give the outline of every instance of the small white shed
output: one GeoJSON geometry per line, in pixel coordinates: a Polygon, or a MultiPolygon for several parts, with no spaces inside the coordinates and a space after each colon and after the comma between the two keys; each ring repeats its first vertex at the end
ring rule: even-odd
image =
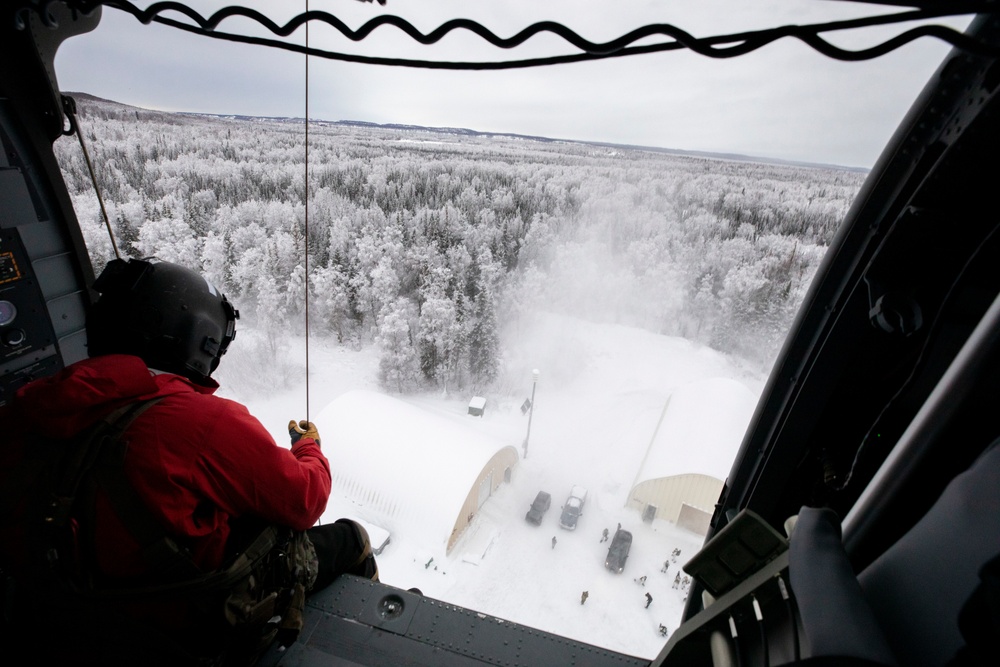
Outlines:
{"type": "Polygon", "coordinates": [[[485,398],[480,396],[474,396],[470,401],[468,408],[468,414],[475,416],[483,416],[485,412],[485,408],[487,402],[485,398]]]}

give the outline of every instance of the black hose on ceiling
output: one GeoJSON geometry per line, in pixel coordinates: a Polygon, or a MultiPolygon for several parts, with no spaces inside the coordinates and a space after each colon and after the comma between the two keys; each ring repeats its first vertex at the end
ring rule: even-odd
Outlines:
{"type": "Polygon", "coordinates": [[[947,8],[919,9],[817,24],[779,26],[767,29],[698,38],[671,24],[646,24],[608,42],[591,42],[560,22],[544,21],[532,24],[509,37],[500,37],[478,22],[467,19],[451,19],[428,33],[423,33],[402,17],[383,15],[370,19],[355,31],[334,15],[321,11],[306,11],[279,25],[260,12],[246,7],[232,6],[220,9],[207,18],[180,2],[155,2],[143,10],[126,0],[69,0],[69,5],[86,12],[100,5],[129,13],[145,24],[153,22],[217,39],[267,46],[338,61],[430,69],[467,70],[496,70],[534,67],[686,49],[710,58],[732,58],[749,53],[781,39],[795,38],[833,60],[857,61],[877,58],[920,38],[932,37],[973,54],[997,56],[1000,50],[944,25],[921,25],[905,31],[877,45],[857,50],[844,49],[827,41],[821,34],[852,29],[997,11],[999,5],[991,0],[951,3],[947,8]],[[334,52],[275,39],[219,31],[218,27],[226,20],[235,17],[253,20],[278,37],[287,37],[308,22],[317,21],[334,28],[350,41],[359,42],[383,26],[396,28],[422,45],[435,44],[452,32],[460,30],[471,32],[497,48],[513,49],[543,32],[558,36],[580,52],[556,56],[511,60],[474,62],[391,58],[334,52]],[[671,40],[656,44],[634,46],[637,41],[658,36],[671,40]],[[165,17],[169,12],[183,14],[190,22],[165,17]]]}

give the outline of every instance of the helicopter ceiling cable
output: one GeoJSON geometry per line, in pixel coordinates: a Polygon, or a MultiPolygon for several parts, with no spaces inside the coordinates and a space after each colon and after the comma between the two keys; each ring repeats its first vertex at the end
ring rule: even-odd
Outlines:
{"type": "MultiPolygon", "coordinates": [[[[145,24],[153,22],[217,39],[268,46],[339,61],[418,68],[460,70],[495,70],[534,67],[686,49],[710,58],[731,58],[749,53],[781,39],[790,38],[798,39],[823,55],[836,60],[857,61],[877,58],[920,38],[932,37],[974,54],[999,55],[1000,50],[946,26],[929,24],[914,27],[871,47],[855,50],[841,48],[822,38],[822,34],[853,29],[984,13],[997,13],[1000,7],[995,0],[968,0],[964,2],[949,2],[938,0],[852,0],[860,3],[912,7],[908,10],[846,20],[803,25],[787,25],[766,29],[698,38],[678,27],[663,23],[644,25],[608,42],[595,42],[588,40],[563,24],[553,21],[536,22],[509,37],[500,37],[478,22],[467,19],[453,19],[424,34],[404,18],[384,14],[371,19],[355,31],[329,12],[308,10],[279,25],[255,9],[238,6],[225,7],[206,17],[181,2],[155,2],[143,10],[126,0],[69,0],[68,5],[84,12],[103,6],[124,11],[145,24]],[[547,57],[476,62],[375,57],[328,51],[285,41],[219,31],[219,26],[232,17],[253,20],[278,37],[287,37],[304,24],[314,21],[329,25],[350,41],[360,42],[383,26],[396,28],[422,45],[435,44],[454,31],[461,30],[473,33],[497,48],[512,50],[542,32],[558,36],[579,52],[547,57]],[[668,41],[635,47],[636,42],[651,37],[666,37],[668,41]],[[167,17],[166,13],[177,13],[187,18],[189,22],[167,17]]],[[[33,7],[46,20],[45,12],[33,7]]]]}

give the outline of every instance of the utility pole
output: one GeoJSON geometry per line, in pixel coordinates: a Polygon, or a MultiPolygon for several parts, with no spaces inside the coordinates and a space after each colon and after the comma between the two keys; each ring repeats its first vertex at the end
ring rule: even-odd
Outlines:
{"type": "Polygon", "coordinates": [[[528,445],[535,402],[535,391],[540,374],[538,369],[533,369],[532,373],[533,383],[531,399],[531,405],[529,409],[529,418],[526,437],[523,444],[523,458],[527,458],[528,445]]]}

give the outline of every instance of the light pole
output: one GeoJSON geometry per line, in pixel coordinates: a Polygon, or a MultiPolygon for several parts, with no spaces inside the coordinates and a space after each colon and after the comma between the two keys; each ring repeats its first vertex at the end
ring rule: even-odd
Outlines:
{"type": "Polygon", "coordinates": [[[538,369],[533,369],[532,373],[533,385],[531,399],[531,404],[529,410],[529,418],[526,437],[523,444],[523,458],[527,459],[528,441],[529,443],[531,424],[535,402],[535,390],[540,374],[538,369]]]}

